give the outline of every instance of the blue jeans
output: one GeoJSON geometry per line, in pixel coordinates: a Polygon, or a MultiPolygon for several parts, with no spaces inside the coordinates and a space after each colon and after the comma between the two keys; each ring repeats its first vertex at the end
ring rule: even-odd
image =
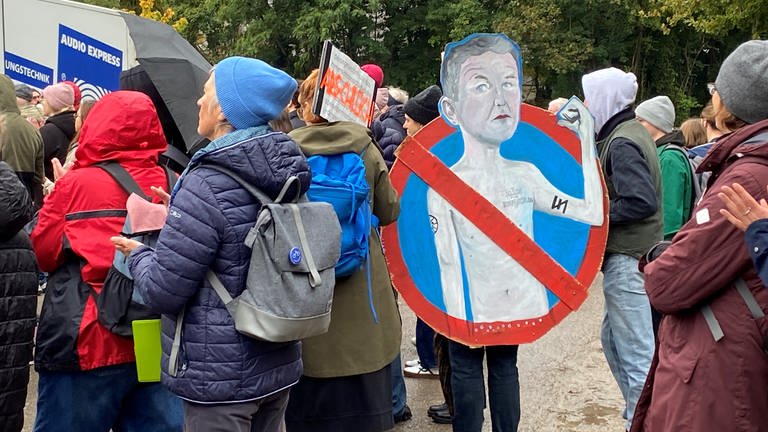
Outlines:
{"type": "Polygon", "coordinates": [[[392,401],[393,409],[392,411],[395,416],[401,413],[405,407],[407,400],[407,394],[403,374],[400,354],[399,353],[391,365],[392,387],[392,401]]]}
{"type": "Polygon", "coordinates": [[[644,287],[644,276],[637,270],[638,260],[630,256],[619,254],[610,254],[605,257],[603,268],[604,275],[603,288],[605,299],[605,307],[601,333],[602,346],[608,364],[626,403],[625,416],[627,420],[626,429],[630,429],[635,408],[646,379],[654,353],[655,347],[650,305],[644,287]]]}
{"type": "Polygon", "coordinates": [[[152,432],[183,431],[183,409],[181,400],[157,383],[138,383],[135,363],[131,363],[79,372],[39,372],[37,414],[34,427],[34,432],[64,432],[75,431],[106,432],[111,429],[115,432],[152,432]]]}
{"type": "Polygon", "coordinates": [[[417,319],[415,337],[416,335],[416,347],[420,363],[422,367],[430,369],[435,369],[437,365],[434,346],[435,331],[420,319],[417,319]]]}
{"type": "Polygon", "coordinates": [[[483,373],[483,358],[487,353],[488,384],[492,432],[517,432],[520,418],[520,394],[517,364],[516,366],[518,346],[490,346],[482,348],[471,348],[454,341],[449,341],[449,353],[452,370],[452,390],[454,401],[453,432],[481,432],[484,420],[483,413],[485,402],[485,381],[483,373]]]}

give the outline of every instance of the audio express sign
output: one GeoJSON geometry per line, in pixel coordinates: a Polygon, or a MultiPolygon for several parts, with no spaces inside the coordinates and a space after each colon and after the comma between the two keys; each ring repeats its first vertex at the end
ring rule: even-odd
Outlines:
{"type": "Polygon", "coordinates": [[[58,55],[58,81],[68,80],[76,82],[84,93],[95,93],[99,95],[119,89],[119,78],[122,67],[123,52],[118,49],[88,36],[64,25],[59,24],[59,39],[58,55]]]}

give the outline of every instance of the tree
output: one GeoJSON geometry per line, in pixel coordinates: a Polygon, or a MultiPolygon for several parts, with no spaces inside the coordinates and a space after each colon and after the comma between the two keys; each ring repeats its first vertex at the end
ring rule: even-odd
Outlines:
{"type": "Polygon", "coordinates": [[[155,0],[77,0],[85,3],[105,7],[124,10],[123,11],[137,14],[142,17],[165,23],[171,25],[176,31],[181,32],[187,25],[187,19],[183,17],[174,20],[176,13],[172,7],[167,7],[161,10],[156,9],[156,4],[155,0]]]}
{"type": "Polygon", "coordinates": [[[171,21],[178,15],[186,18],[189,25],[178,30],[213,63],[229,55],[242,55],[260,58],[300,78],[318,65],[323,41],[328,39],[359,63],[376,62],[385,70],[385,84],[400,86],[412,94],[439,81],[440,54],[446,43],[458,40],[474,32],[502,31],[520,44],[523,54],[527,89],[532,89],[530,97],[541,106],[550,98],[581,93],[581,75],[610,65],[636,73],[639,82],[638,101],[660,94],[669,95],[675,103],[681,119],[698,110],[708,98],[704,85],[715,78],[720,63],[728,53],[746,39],[768,35],[768,3],[761,0],[447,0],[87,0],[93,4],[122,8],[160,20],[171,21]]]}
{"type": "MultiPolygon", "coordinates": [[[[495,30],[505,33],[520,44],[526,68],[526,73],[530,73],[533,83],[534,95],[540,99],[553,99],[552,88],[558,75],[581,70],[583,62],[590,58],[593,50],[592,41],[576,28],[566,25],[561,8],[555,0],[547,0],[525,1],[516,0],[509,3],[503,16],[495,24],[495,30]]],[[[561,91],[557,95],[571,96],[575,91],[561,91]]]]}

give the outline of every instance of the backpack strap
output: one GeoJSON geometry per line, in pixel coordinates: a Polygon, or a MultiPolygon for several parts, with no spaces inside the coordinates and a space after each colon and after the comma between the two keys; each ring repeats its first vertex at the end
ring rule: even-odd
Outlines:
{"type": "Polygon", "coordinates": [[[95,166],[107,172],[121,187],[129,195],[133,193],[148,201],[152,199],[146,196],[134,179],[119,163],[113,161],[96,164],[95,166]]]}
{"type": "Polygon", "coordinates": [[[203,164],[199,167],[206,167],[222,173],[230,177],[234,180],[255,197],[260,202],[263,204],[277,203],[282,203],[286,201],[285,197],[295,182],[296,183],[295,192],[295,196],[286,202],[297,202],[301,194],[301,189],[299,184],[299,180],[297,176],[292,176],[288,178],[278,195],[274,201],[260,190],[245,180],[236,173],[229,169],[216,164],[203,164]]]}
{"type": "MultiPolygon", "coordinates": [[[[748,308],[753,317],[757,319],[764,317],[765,315],[754,296],[747,286],[746,282],[741,277],[734,282],[737,291],[748,308]]],[[[725,337],[721,327],[709,304],[701,307],[701,311],[707,325],[713,337],[716,342],[725,337]]]]}
{"type": "Polygon", "coordinates": [[[764,317],[765,315],[757,302],[756,298],[754,296],[747,286],[745,281],[740,278],[735,283],[738,292],[741,296],[751,313],[754,318],[758,319],[764,317]]]}
{"type": "Polygon", "coordinates": [[[178,356],[180,348],[181,333],[186,307],[186,305],[177,316],[175,330],[168,362],[168,372],[171,377],[176,377],[178,372],[178,356]]]}
{"type": "Polygon", "coordinates": [[[226,307],[230,303],[234,300],[226,289],[221,281],[218,277],[212,270],[208,270],[206,277],[209,282],[214,290],[220,298],[226,307]]]}
{"type": "Polygon", "coordinates": [[[696,167],[693,158],[694,158],[688,150],[677,144],[673,143],[669,143],[664,145],[661,152],[662,153],[670,149],[682,153],[683,156],[687,164],[691,178],[691,212],[695,208],[699,197],[701,197],[703,193],[703,189],[697,179],[696,167]]]}
{"type": "Polygon", "coordinates": [[[168,187],[167,192],[170,193],[174,188],[177,181],[179,177],[170,167],[164,165],[163,167],[165,171],[166,175],[167,183],[168,187]]]}
{"type": "MultiPolygon", "coordinates": [[[[311,278],[310,281],[310,286],[314,288],[320,285],[322,281],[309,245],[299,207],[296,203],[290,203],[286,206],[291,210],[294,215],[294,219],[299,237],[300,243],[306,259],[311,278]]],[[[287,182],[285,186],[289,186],[287,182]]]]}

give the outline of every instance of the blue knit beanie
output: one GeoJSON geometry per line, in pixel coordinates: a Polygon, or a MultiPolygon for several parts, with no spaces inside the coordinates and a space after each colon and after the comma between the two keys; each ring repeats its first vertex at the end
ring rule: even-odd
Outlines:
{"type": "Polygon", "coordinates": [[[229,57],[218,63],[214,68],[214,79],[217,97],[223,113],[226,118],[235,129],[242,129],[264,125],[281,113],[291,99],[297,87],[296,81],[286,73],[269,65],[261,60],[243,57],[229,57]]]}

